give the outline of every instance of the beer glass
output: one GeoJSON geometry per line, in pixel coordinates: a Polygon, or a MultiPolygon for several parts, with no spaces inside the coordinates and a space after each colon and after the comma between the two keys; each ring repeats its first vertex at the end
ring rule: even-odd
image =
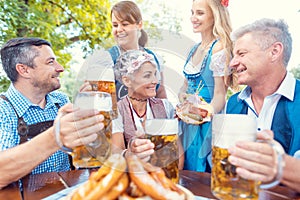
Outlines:
{"type": "Polygon", "coordinates": [[[112,115],[112,119],[116,119],[118,115],[117,106],[117,101],[116,90],[114,74],[113,68],[111,66],[105,67],[107,66],[93,65],[89,67],[87,73],[87,82],[88,80],[92,87],[92,91],[95,91],[106,92],[110,94],[112,98],[112,111],[113,109],[112,115]]]}
{"type": "MultiPolygon", "coordinates": [[[[217,114],[213,116],[212,125],[212,165],[213,163],[211,174],[211,189],[213,194],[219,199],[259,199],[259,189],[265,187],[263,188],[268,188],[268,185],[261,185],[261,183],[257,181],[243,179],[237,175],[235,170],[235,166],[229,163],[228,159],[229,155],[228,148],[235,145],[236,141],[255,141],[257,133],[257,125],[255,117],[252,117],[248,115],[238,114],[217,114]]],[[[270,144],[278,154],[282,156],[282,153],[277,151],[276,145],[270,144]]],[[[278,162],[278,166],[282,165],[278,162]]]]}
{"type": "Polygon", "coordinates": [[[178,183],[179,179],[179,171],[178,167],[179,161],[179,152],[177,143],[178,141],[178,119],[152,119],[150,120],[146,120],[145,125],[145,138],[150,139],[155,145],[155,149],[154,147],[155,152],[151,155],[150,159],[150,163],[163,169],[167,177],[171,179],[174,183],[178,183]]]}
{"type": "Polygon", "coordinates": [[[101,131],[97,133],[98,137],[95,141],[86,145],[79,146],[73,149],[73,152],[71,153],[73,161],[73,165],[77,168],[86,168],[97,167],[101,166],[104,162],[111,154],[111,138],[112,132],[111,134],[112,126],[111,122],[112,102],[111,96],[109,93],[101,92],[79,92],[76,96],[74,102],[74,106],[83,109],[94,109],[98,110],[100,114],[104,115],[104,127],[101,131]]]}

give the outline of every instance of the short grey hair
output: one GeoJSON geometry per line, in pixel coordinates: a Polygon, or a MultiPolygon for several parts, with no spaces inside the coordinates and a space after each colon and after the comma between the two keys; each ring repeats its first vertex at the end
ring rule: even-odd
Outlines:
{"type": "Polygon", "coordinates": [[[292,50],[292,38],[290,32],[289,34],[288,26],[285,21],[281,19],[277,21],[272,19],[263,18],[252,23],[244,26],[238,29],[232,33],[231,38],[233,42],[234,42],[241,37],[248,33],[250,33],[253,37],[255,41],[252,41],[258,44],[263,50],[266,49],[276,42],[281,42],[283,45],[283,64],[287,67],[289,61],[291,56],[292,50]]]}

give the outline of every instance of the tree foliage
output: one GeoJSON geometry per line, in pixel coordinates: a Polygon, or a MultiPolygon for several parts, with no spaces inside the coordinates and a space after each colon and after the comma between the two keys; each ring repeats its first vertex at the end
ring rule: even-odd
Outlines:
{"type": "MultiPolygon", "coordinates": [[[[65,68],[69,69],[72,58],[71,51],[80,46],[83,53],[81,57],[84,57],[92,51],[100,46],[105,48],[111,45],[113,41],[111,32],[110,11],[111,5],[117,2],[116,0],[0,0],[0,45],[12,38],[17,37],[40,37],[51,42],[54,52],[57,56],[59,61],[65,68]]],[[[159,38],[159,31],[157,28],[164,28],[176,32],[180,31],[179,20],[174,14],[168,11],[166,6],[163,13],[157,13],[152,10],[146,9],[154,5],[159,6],[164,6],[162,2],[158,5],[158,1],[140,0],[136,0],[136,2],[142,10],[143,16],[148,16],[144,21],[144,25],[147,30],[151,30],[150,35],[159,38]]],[[[9,84],[9,82],[6,77],[0,74],[0,80],[1,86],[0,91],[6,90],[9,84]]],[[[75,76],[71,73],[67,73],[69,81],[75,76]]]]}
{"type": "Polygon", "coordinates": [[[56,53],[59,57],[62,64],[66,64],[71,59],[69,53],[64,50],[75,42],[84,41],[81,48],[86,52],[89,48],[93,49],[98,44],[105,46],[105,40],[111,36],[111,26],[108,19],[109,17],[110,4],[109,0],[34,0],[6,0],[0,2],[0,25],[2,30],[0,33],[0,42],[6,41],[11,38],[16,37],[41,37],[51,42],[56,53]]]}
{"type": "MultiPolygon", "coordinates": [[[[111,37],[111,27],[109,18],[110,2],[109,0],[4,0],[0,0],[0,43],[1,45],[8,40],[15,37],[41,37],[51,42],[53,47],[54,52],[57,56],[59,61],[65,68],[69,68],[69,63],[71,59],[70,47],[77,42],[80,42],[82,50],[86,53],[97,45],[107,46],[106,40],[111,37]]],[[[1,76],[1,91],[6,90],[10,82],[5,77],[1,76]]]]}
{"type": "Polygon", "coordinates": [[[296,66],[298,67],[293,68],[290,70],[292,74],[293,74],[295,78],[300,79],[300,65],[296,66]]]}

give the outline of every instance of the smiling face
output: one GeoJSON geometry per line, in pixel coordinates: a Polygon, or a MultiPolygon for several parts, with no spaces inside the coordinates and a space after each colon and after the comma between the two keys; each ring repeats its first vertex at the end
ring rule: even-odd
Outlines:
{"type": "Polygon", "coordinates": [[[28,68],[28,71],[30,75],[30,82],[32,86],[36,88],[41,92],[46,93],[46,94],[60,88],[60,84],[59,77],[60,73],[64,71],[64,69],[56,60],[54,53],[50,47],[46,45],[43,45],[39,47],[34,47],[32,48],[36,48],[38,52],[38,56],[35,57],[34,62],[34,67],[32,68],[28,68]]]}
{"type": "Polygon", "coordinates": [[[236,69],[238,77],[238,83],[247,85],[252,86],[263,83],[272,69],[270,59],[271,53],[269,48],[263,51],[249,32],[238,39],[237,39],[234,45],[234,52],[233,50],[234,56],[231,61],[230,66],[236,69]]]}
{"type": "Polygon", "coordinates": [[[122,48],[126,50],[135,49],[138,47],[138,43],[139,33],[142,27],[142,22],[130,23],[130,22],[120,18],[121,17],[117,17],[116,13],[112,12],[112,26],[113,24],[112,32],[116,42],[122,48]]]}
{"type": "Polygon", "coordinates": [[[193,26],[193,31],[196,33],[200,33],[208,31],[212,31],[214,23],[214,20],[212,12],[206,1],[207,0],[194,0],[192,6],[191,12],[192,14],[190,19],[193,26]]]}
{"type": "Polygon", "coordinates": [[[156,96],[156,86],[158,82],[158,73],[156,67],[156,66],[149,62],[144,62],[141,67],[126,78],[128,80],[124,81],[124,83],[128,88],[128,94],[132,97],[143,99],[151,98],[156,96]]]}

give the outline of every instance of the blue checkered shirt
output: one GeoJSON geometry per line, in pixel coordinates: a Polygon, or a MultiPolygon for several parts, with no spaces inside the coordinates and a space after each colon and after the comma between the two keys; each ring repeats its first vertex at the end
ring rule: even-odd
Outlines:
{"type": "MultiPolygon", "coordinates": [[[[6,93],[2,93],[10,100],[11,104],[5,100],[0,97],[0,151],[2,151],[13,147],[19,145],[20,139],[17,130],[17,125],[18,119],[16,114],[11,105],[12,104],[20,118],[22,115],[24,120],[28,125],[50,120],[54,120],[57,114],[58,109],[55,103],[58,103],[60,107],[64,105],[69,101],[66,95],[56,91],[52,92],[46,96],[46,105],[44,109],[43,109],[37,105],[32,103],[18,91],[14,87],[12,83],[6,93]]],[[[33,170],[31,174],[37,174],[47,172],[52,172],[65,171],[70,170],[70,165],[69,160],[67,154],[61,151],[57,151],[33,170]]],[[[32,152],[33,156],[39,152],[32,152]]]]}

